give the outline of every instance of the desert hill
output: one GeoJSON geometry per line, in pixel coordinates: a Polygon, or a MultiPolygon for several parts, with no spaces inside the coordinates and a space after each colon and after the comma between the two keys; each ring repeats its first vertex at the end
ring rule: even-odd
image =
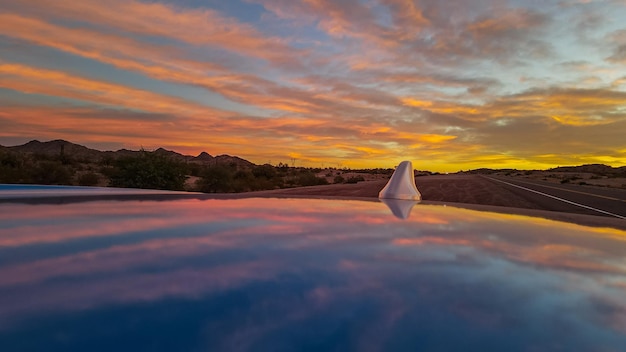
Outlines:
{"type": "Polygon", "coordinates": [[[547,170],[547,171],[558,172],[570,172],[587,173],[591,173],[601,175],[622,175],[626,176],[626,166],[618,167],[617,168],[609,166],[602,164],[584,164],[586,165],[574,166],[569,166],[559,167],[547,170]]]}
{"type": "MultiPolygon", "coordinates": [[[[46,142],[42,142],[37,140],[33,140],[22,145],[6,147],[0,145],[0,150],[7,150],[19,153],[39,154],[49,156],[57,156],[64,155],[75,159],[93,162],[97,162],[107,158],[111,158],[116,159],[122,157],[131,157],[136,156],[141,152],[126,149],[122,149],[115,151],[102,151],[90,148],[63,140],[54,140],[46,142]]],[[[235,156],[225,155],[221,155],[214,157],[205,152],[200,153],[197,157],[182,154],[162,148],[158,148],[154,153],[181,162],[188,162],[204,164],[214,163],[225,164],[234,164],[240,167],[251,167],[255,165],[247,160],[235,156]]]]}
{"type": "Polygon", "coordinates": [[[103,152],[76,144],[63,140],[54,140],[46,142],[41,142],[37,140],[33,140],[25,144],[11,147],[5,147],[9,150],[16,152],[48,155],[50,156],[54,155],[56,156],[62,154],[71,155],[79,158],[96,159],[102,158],[103,152]]]}
{"type": "Polygon", "coordinates": [[[208,162],[213,161],[214,157],[209,154],[205,152],[201,152],[198,156],[194,157],[194,160],[199,161],[203,161],[208,162]]]}

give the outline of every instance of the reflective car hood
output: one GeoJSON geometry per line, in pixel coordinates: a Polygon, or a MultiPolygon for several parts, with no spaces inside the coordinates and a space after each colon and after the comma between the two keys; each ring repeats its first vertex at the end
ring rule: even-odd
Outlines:
{"type": "Polygon", "coordinates": [[[431,205],[391,204],[392,210],[381,202],[307,199],[177,199],[165,197],[159,199],[0,203],[0,339],[3,351],[189,350],[198,351],[318,351],[322,350],[441,351],[455,350],[498,351],[589,350],[622,351],[626,343],[626,232],[607,228],[594,228],[542,219],[431,205]]]}

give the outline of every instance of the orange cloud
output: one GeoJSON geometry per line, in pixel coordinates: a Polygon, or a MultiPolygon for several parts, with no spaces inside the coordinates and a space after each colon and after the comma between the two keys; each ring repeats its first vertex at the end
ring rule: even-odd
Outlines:
{"type": "Polygon", "coordinates": [[[32,94],[41,94],[82,100],[100,104],[107,104],[146,111],[187,115],[224,115],[219,110],[193,103],[185,100],[125,86],[71,75],[65,72],[31,67],[26,65],[4,62],[0,62],[1,87],[32,94]]]}
{"type": "Polygon", "coordinates": [[[105,26],[132,33],[171,38],[179,41],[196,45],[214,45],[238,53],[283,62],[291,58],[295,59],[300,51],[292,48],[281,38],[269,38],[251,26],[224,16],[213,10],[207,9],[192,9],[158,3],[150,3],[137,1],[113,0],[105,3],[91,0],[82,1],[78,3],[64,0],[51,2],[42,0],[27,0],[11,6],[17,11],[46,16],[76,20],[92,25],[105,26]]]}
{"type": "Polygon", "coordinates": [[[433,144],[437,144],[453,140],[457,138],[457,136],[447,135],[426,134],[421,136],[418,138],[422,141],[433,144]]]}
{"type": "Polygon", "coordinates": [[[403,98],[401,99],[404,105],[421,108],[427,108],[432,106],[434,102],[428,101],[424,101],[412,98],[403,98]]]}
{"type": "MultiPolygon", "coordinates": [[[[237,74],[221,66],[209,63],[180,58],[172,55],[172,50],[179,51],[176,48],[146,44],[135,40],[84,29],[72,29],[50,24],[36,19],[9,14],[0,14],[0,32],[18,38],[112,65],[121,69],[135,71],[152,78],[201,87],[217,92],[232,100],[265,108],[293,112],[309,112],[314,108],[314,104],[298,97],[290,98],[289,90],[282,90],[282,94],[267,94],[268,89],[279,92],[280,88],[274,83],[254,76],[237,74]],[[16,27],[25,29],[21,31],[11,31],[16,27]]],[[[300,93],[301,98],[306,96],[300,93]]]]}

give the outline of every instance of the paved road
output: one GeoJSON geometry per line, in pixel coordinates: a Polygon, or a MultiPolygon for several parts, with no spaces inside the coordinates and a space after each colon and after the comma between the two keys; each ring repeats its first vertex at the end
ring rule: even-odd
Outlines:
{"type": "Polygon", "coordinates": [[[494,187],[502,187],[534,204],[537,209],[613,217],[622,219],[626,219],[626,190],[601,188],[591,186],[563,185],[539,181],[507,177],[481,176],[494,183],[494,187]]]}

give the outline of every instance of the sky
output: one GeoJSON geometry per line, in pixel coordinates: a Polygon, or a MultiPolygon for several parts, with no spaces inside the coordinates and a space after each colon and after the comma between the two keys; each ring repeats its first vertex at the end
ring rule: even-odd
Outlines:
{"type": "Polygon", "coordinates": [[[416,169],[446,172],[482,168],[544,169],[557,166],[602,163],[614,166],[626,166],[626,0],[192,0],[164,1],[108,0],[0,0],[0,145],[17,145],[32,140],[63,139],[101,150],[165,148],[186,154],[236,155],[256,163],[289,163],[298,166],[354,168],[391,167],[410,159],[416,169]]]}

